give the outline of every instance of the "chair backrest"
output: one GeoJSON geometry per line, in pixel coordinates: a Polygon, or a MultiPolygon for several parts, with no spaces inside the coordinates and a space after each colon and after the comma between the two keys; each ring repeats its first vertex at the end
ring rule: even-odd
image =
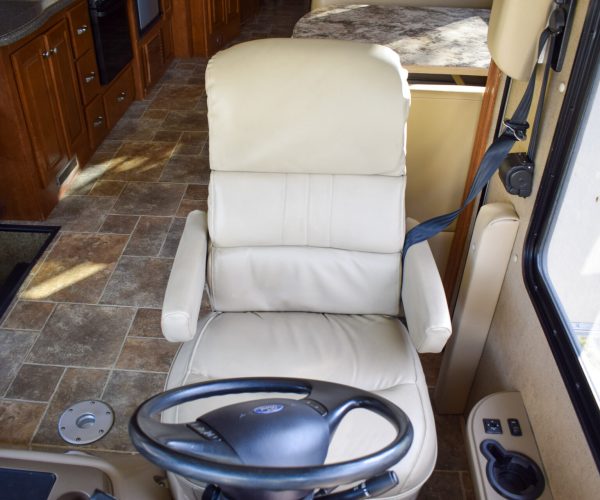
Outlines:
{"type": "Polygon", "coordinates": [[[405,132],[410,92],[396,52],[381,46],[332,40],[274,39],[245,43],[217,54],[208,64],[206,76],[211,174],[209,189],[208,221],[211,244],[208,268],[208,281],[213,309],[221,311],[302,311],[359,314],[398,314],[400,299],[400,255],[405,233],[404,197],[405,183],[405,132]]]}

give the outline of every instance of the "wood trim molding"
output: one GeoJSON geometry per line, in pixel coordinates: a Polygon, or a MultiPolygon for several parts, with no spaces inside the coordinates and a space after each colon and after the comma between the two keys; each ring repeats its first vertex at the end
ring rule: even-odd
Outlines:
{"type": "MultiPolygon", "coordinates": [[[[500,69],[491,61],[481,107],[472,153],[461,203],[465,200],[480,163],[486,151],[494,114],[494,110],[502,75],[500,69]]],[[[464,260],[464,255],[473,215],[476,200],[467,206],[457,219],[455,233],[451,246],[445,273],[443,279],[444,286],[447,298],[452,310],[455,293],[458,283],[458,279],[464,260]]]]}

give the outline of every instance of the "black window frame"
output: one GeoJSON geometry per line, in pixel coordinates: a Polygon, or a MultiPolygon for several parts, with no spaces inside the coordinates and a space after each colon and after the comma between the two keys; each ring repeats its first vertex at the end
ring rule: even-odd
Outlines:
{"type": "Polygon", "coordinates": [[[599,471],[600,467],[600,409],[571,342],[569,322],[551,285],[546,268],[546,248],[554,226],[554,221],[572,168],[573,156],[577,149],[581,138],[582,118],[587,116],[593,95],[600,79],[600,2],[590,2],[564,100],[559,116],[546,165],[535,202],[524,248],[523,271],[526,287],[551,349],[599,471]]]}

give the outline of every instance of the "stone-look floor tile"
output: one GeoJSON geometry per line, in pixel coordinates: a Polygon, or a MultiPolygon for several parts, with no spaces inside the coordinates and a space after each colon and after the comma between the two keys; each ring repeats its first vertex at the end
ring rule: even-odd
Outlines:
{"type": "Polygon", "coordinates": [[[120,261],[108,284],[100,302],[106,304],[123,305],[152,308],[161,308],[172,263],[171,259],[123,256],[120,261]]]}
{"type": "Polygon", "coordinates": [[[160,178],[160,182],[170,182],[200,184],[208,184],[210,177],[210,171],[208,166],[208,162],[203,156],[178,156],[174,155],[168,162],[165,167],[160,178]]]}
{"type": "Polygon", "coordinates": [[[178,349],[180,344],[167,341],[168,340],[153,338],[137,338],[131,337],[126,340],[116,366],[119,369],[148,371],[168,373],[173,359],[178,349]]]}
{"type": "MultiPolygon", "coordinates": [[[[161,130],[157,130],[154,136],[153,141],[158,142],[177,143],[180,139],[182,132],[177,131],[161,130]]],[[[157,111],[162,111],[161,109],[157,111]]]]}
{"type": "Polygon", "coordinates": [[[49,405],[48,410],[34,438],[32,443],[51,445],[68,445],[59,437],[57,429],[61,413],[73,404],[79,401],[89,399],[100,399],[108,378],[110,371],[106,370],[81,368],[67,368],[65,373],[49,405]]]}
{"type": "Polygon", "coordinates": [[[129,336],[142,337],[151,337],[162,338],[161,323],[161,309],[152,309],[142,308],[137,311],[133,324],[128,334],[129,336]]]}
{"type": "Polygon", "coordinates": [[[100,229],[99,232],[103,233],[126,234],[131,234],[133,231],[139,219],[139,216],[115,215],[108,215],[100,229]]]}
{"type": "Polygon", "coordinates": [[[35,344],[27,360],[36,363],[44,363],[68,366],[81,366],[99,368],[111,367],[117,359],[124,339],[133,319],[135,311],[130,308],[76,304],[59,304],[35,344]]]}
{"type": "Polygon", "coordinates": [[[450,415],[441,415],[435,414],[436,432],[438,439],[438,454],[436,468],[440,470],[463,471],[468,469],[468,465],[466,453],[464,435],[463,431],[464,427],[464,420],[462,416],[450,415]]]}
{"type": "Polygon", "coordinates": [[[132,182],[127,185],[124,191],[119,198],[113,210],[114,214],[139,215],[174,216],[185,191],[185,184],[152,183],[132,182]]]}
{"type": "Polygon", "coordinates": [[[439,471],[435,470],[429,480],[425,483],[418,496],[418,500],[462,500],[463,496],[460,478],[460,474],[456,472],[439,471]]]}
{"type": "Polygon", "coordinates": [[[208,185],[200,184],[189,184],[184,195],[184,199],[203,200],[208,200],[208,185]]]}
{"type": "Polygon", "coordinates": [[[166,380],[166,374],[158,373],[146,373],[114,370],[103,394],[102,399],[114,409],[116,417],[113,427],[106,437],[94,444],[93,448],[123,451],[133,451],[133,447],[129,438],[128,429],[129,419],[135,410],[143,401],[156,394],[163,391],[166,380]]]}
{"type": "MultiPolygon", "coordinates": [[[[207,142],[208,136],[208,132],[183,132],[177,146],[174,151],[174,155],[198,155],[202,153],[207,142]]],[[[206,158],[206,165],[208,168],[208,158],[206,158]]]]}
{"type": "Polygon", "coordinates": [[[117,152],[112,160],[110,164],[110,169],[103,175],[103,179],[108,180],[145,181],[155,181],[159,179],[164,166],[169,159],[174,149],[174,145],[169,143],[145,142],[125,142],[117,152]]]}
{"type": "Polygon", "coordinates": [[[8,391],[6,397],[12,399],[17,399],[46,402],[51,398],[64,371],[64,367],[40,365],[23,364],[8,391]]]}
{"type": "Polygon", "coordinates": [[[116,198],[110,197],[68,196],[61,200],[61,201],[52,212],[46,222],[50,225],[60,225],[62,231],[85,232],[96,232],[102,224],[105,216],[115,203],[116,198]]]}
{"type": "Polygon", "coordinates": [[[99,180],[94,185],[90,192],[87,194],[90,196],[101,196],[118,197],[124,189],[126,183],[121,181],[99,180]]]}
{"type": "Polygon", "coordinates": [[[27,332],[7,330],[0,330],[0,395],[4,394],[6,390],[14,378],[22,362],[37,338],[37,334],[32,332],[27,332]]]}
{"type": "Polygon", "coordinates": [[[46,403],[39,403],[8,401],[0,401],[0,440],[3,444],[20,445],[27,445],[31,440],[41,418],[46,408],[46,403]]]}
{"type": "Polygon", "coordinates": [[[109,140],[104,140],[98,147],[96,151],[98,153],[116,153],[117,150],[121,147],[122,143],[121,141],[109,140]]]}
{"type": "Polygon", "coordinates": [[[428,353],[426,354],[420,354],[419,356],[424,372],[428,388],[429,387],[434,387],[437,382],[442,359],[442,354],[432,354],[428,353]]]}
{"type": "Polygon", "coordinates": [[[189,110],[194,108],[200,100],[206,96],[202,86],[172,84],[168,83],[163,85],[160,91],[148,108],[152,109],[177,110],[189,110]]]}
{"type": "Polygon", "coordinates": [[[124,255],[147,256],[157,256],[162,247],[172,222],[171,217],[154,217],[142,216],[139,221],[124,251],[124,255]]]}
{"type": "Polygon", "coordinates": [[[174,111],[170,111],[167,117],[162,124],[162,128],[167,130],[186,131],[208,131],[208,125],[207,114],[203,112],[192,110],[178,110],[174,111]]]}
{"type": "Polygon", "coordinates": [[[77,175],[69,185],[67,190],[69,195],[83,195],[88,194],[96,181],[108,167],[108,165],[114,154],[114,151],[102,151],[98,150],[92,157],[81,171],[77,175]]]}
{"type": "Polygon", "coordinates": [[[145,113],[148,107],[148,104],[142,101],[134,101],[128,108],[124,116],[126,118],[132,119],[141,118],[145,113]]]}
{"type": "Polygon", "coordinates": [[[38,331],[42,329],[54,308],[55,304],[48,302],[38,302],[18,301],[4,321],[2,327],[7,329],[24,330],[34,330],[38,331]]]}
{"type": "Polygon", "coordinates": [[[127,117],[123,117],[116,125],[110,133],[108,137],[110,140],[125,141],[151,141],[156,131],[161,128],[164,119],[135,119],[127,117]]]}
{"type": "Polygon", "coordinates": [[[128,236],[124,235],[102,234],[75,234],[62,234],[59,240],[50,253],[29,285],[22,293],[21,298],[32,300],[46,300],[70,302],[97,303],[100,296],[127,242],[128,236]]]}
{"type": "Polygon", "coordinates": [[[194,200],[184,199],[181,203],[179,209],[177,210],[176,217],[181,218],[187,217],[187,216],[191,211],[198,210],[203,211],[207,211],[207,200],[194,200]]]}
{"type": "Polygon", "coordinates": [[[160,251],[160,257],[170,258],[174,258],[182,235],[185,224],[186,218],[174,218],[168,233],[165,241],[160,251]]]}
{"type": "Polygon", "coordinates": [[[474,486],[470,472],[466,471],[461,472],[461,481],[463,489],[464,500],[475,500],[476,498],[475,493],[474,486]]]}
{"type": "Polygon", "coordinates": [[[168,109],[151,109],[151,106],[147,109],[143,115],[143,118],[150,119],[165,119],[168,114],[168,109]]]}

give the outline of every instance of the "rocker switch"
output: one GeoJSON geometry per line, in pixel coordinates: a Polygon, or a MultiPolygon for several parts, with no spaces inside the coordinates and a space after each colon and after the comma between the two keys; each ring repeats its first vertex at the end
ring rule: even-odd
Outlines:
{"type": "Polygon", "coordinates": [[[522,430],[519,422],[518,419],[510,418],[512,419],[508,419],[508,424],[511,435],[516,436],[522,436],[522,430]]]}
{"type": "Polygon", "coordinates": [[[503,434],[501,422],[499,419],[490,419],[484,418],[483,421],[484,429],[485,433],[490,434],[503,434]]]}

